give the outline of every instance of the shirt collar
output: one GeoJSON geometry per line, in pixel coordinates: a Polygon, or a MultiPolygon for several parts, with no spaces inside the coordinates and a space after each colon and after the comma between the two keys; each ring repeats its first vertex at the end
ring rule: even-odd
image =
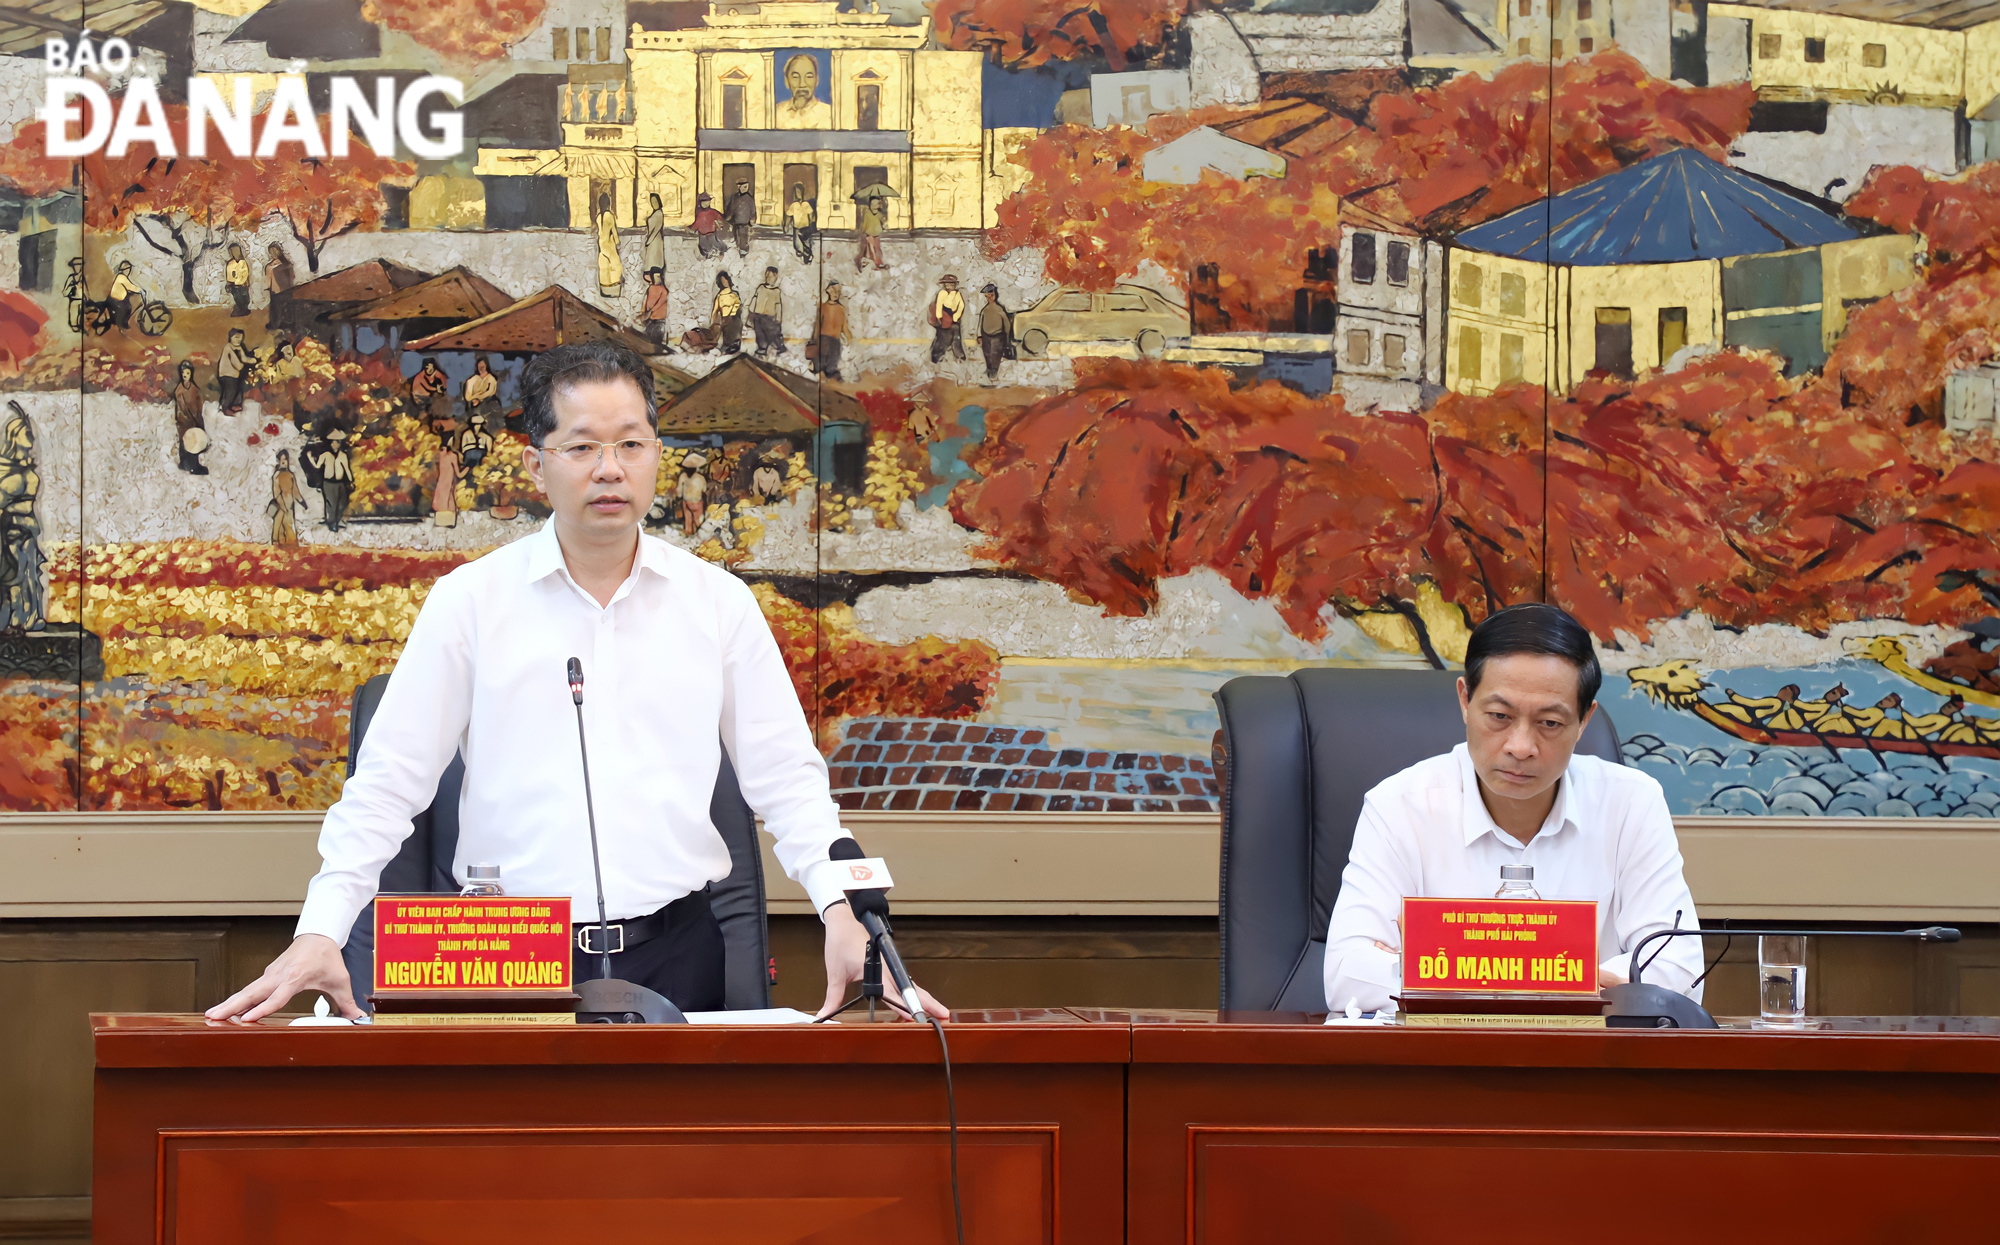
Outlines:
{"type": "MultiPolygon", "coordinates": [[[[556,532],[556,523],[553,516],[533,535],[524,539],[528,560],[526,581],[534,583],[559,572],[565,581],[575,585],[568,573],[556,532]]],[[[672,579],[669,549],[665,542],[649,536],[642,530],[639,536],[638,550],[632,577],[628,577],[628,583],[642,570],[650,571],[664,580],[672,579]]]]}
{"type": "MultiPolygon", "coordinates": [[[[1466,744],[1458,744],[1453,751],[1461,777],[1463,794],[1462,819],[1463,841],[1468,847],[1483,834],[1491,833],[1500,842],[1518,847],[1526,846],[1499,827],[1487,809],[1480,793],[1477,775],[1466,744]]],[[[1537,832],[1536,839],[1557,834],[1577,824],[1573,815],[1574,767],[1573,762],[1559,781],[1556,799],[1547,818],[1537,832]]]]}

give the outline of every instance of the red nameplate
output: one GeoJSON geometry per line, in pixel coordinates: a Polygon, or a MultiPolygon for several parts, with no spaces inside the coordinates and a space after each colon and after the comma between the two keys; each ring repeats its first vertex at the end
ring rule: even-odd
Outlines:
{"type": "Polygon", "coordinates": [[[481,994],[502,994],[514,991],[568,990],[571,985],[570,898],[419,896],[380,896],[376,901],[374,990],[378,993],[458,991],[481,994]]]}
{"type": "Polygon", "coordinates": [[[1511,993],[1595,995],[1598,991],[1597,906],[1594,901],[1489,900],[1406,898],[1403,902],[1403,988],[1423,992],[1457,991],[1482,994],[1511,993]]]}

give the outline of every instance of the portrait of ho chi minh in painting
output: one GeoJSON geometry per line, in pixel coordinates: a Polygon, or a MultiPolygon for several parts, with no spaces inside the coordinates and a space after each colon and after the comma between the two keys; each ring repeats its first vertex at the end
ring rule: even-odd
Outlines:
{"type": "Polygon", "coordinates": [[[832,111],[829,103],[816,98],[820,77],[819,65],[812,56],[801,53],[788,58],[784,67],[784,85],[789,94],[775,108],[777,128],[786,129],[833,129],[832,111]]]}

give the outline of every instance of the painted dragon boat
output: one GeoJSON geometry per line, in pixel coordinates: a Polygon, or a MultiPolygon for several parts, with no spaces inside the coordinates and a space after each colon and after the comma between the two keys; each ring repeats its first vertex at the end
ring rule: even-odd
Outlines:
{"type": "Polygon", "coordinates": [[[1909,713],[1894,692],[1868,707],[1847,704],[1848,689],[1838,683],[1815,698],[1803,695],[1798,685],[1787,685],[1772,697],[1750,697],[1725,688],[1720,698],[1703,695],[1712,688],[1690,661],[1676,659],[1649,667],[1634,668],[1626,676],[1639,691],[1657,703],[1688,712],[1742,742],[1763,745],[1908,753],[1938,757],[1963,756],[2000,759],[2000,718],[1970,715],[1965,711],[1972,694],[1962,686],[1923,676],[1943,687],[1947,699],[1935,713],[1909,713]]]}

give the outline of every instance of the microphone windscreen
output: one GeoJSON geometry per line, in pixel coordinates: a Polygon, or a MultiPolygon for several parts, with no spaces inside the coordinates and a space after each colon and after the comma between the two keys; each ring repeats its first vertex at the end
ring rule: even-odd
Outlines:
{"type": "Polygon", "coordinates": [[[581,685],[584,681],[584,677],[580,659],[571,656],[567,664],[567,680],[573,686],[581,685]]]}
{"type": "MultiPolygon", "coordinates": [[[[870,913],[886,918],[889,910],[886,892],[882,888],[854,889],[846,892],[849,908],[858,917],[870,913]]],[[[837,861],[864,859],[866,854],[856,840],[850,836],[844,836],[828,846],[829,859],[837,861]]]]}

